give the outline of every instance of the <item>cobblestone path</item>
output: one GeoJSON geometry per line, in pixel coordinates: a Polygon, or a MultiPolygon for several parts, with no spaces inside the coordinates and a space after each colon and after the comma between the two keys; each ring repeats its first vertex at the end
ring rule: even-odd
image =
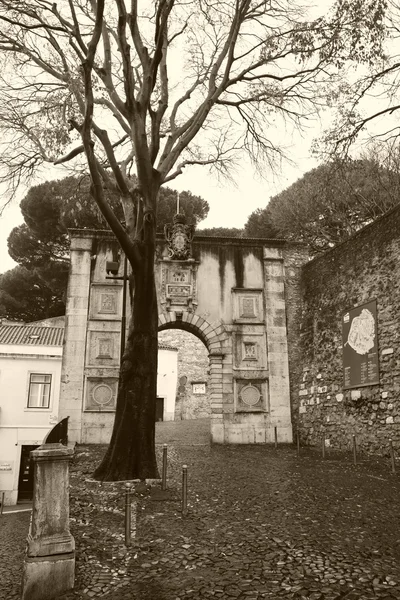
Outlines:
{"type": "Polygon", "coordinates": [[[158,455],[161,459],[162,443],[168,442],[168,492],[163,494],[157,486],[140,486],[135,495],[136,535],[130,548],[126,549],[123,543],[123,496],[117,484],[100,486],[90,480],[91,470],[105,448],[78,446],[72,472],[71,528],[77,543],[77,568],[76,589],[57,600],[87,600],[92,597],[107,600],[165,600],[230,599],[253,600],[286,598],[292,600],[398,600],[400,596],[400,513],[399,509],[400,475],[391,475],[387,460],[361,460],[357,468],[352,465],[350,456],[328,456],[324,461],[316,452],[302,450],[300,458],[293,447],[239,446],[211,446],[207,444],[208,422],[183,423],[184,435],[179,435],[179,423],[157,427],[158,455]],[[189,478],[188,515],[183,517],[180,510],[181,468],[184,463],[188,464],[189,478]]]}
{"type": "Polygon", "coordinates": [[[20,598],[20,590],[22,575],[22,569],[23,559],[30,518],[30,512],[19,512],[21,513],[3,514],[0,518],[0,600],[12,600],[20,598]]]}

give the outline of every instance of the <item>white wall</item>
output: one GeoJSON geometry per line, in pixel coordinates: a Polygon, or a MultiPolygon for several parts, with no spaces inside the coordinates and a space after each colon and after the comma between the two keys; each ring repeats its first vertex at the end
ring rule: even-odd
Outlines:
{"type": "Polygon", "coordinates": [[[15,504],[18,496],[18,485],[21,451],[22,445],[40,445],[45,436],[58,421],[58,409],[60,386],[62,347],[47,347],[0,344],[0,491],[6,491],[5,504],[15,504]],[[52,374],[49,408],[27,408],[30,373],[52,374]]]}
{"type": "Polygon", "coordinates": [[[164,420],[174,420],[175,408],[175,404],[177,385],[178,357],[178,350],[166,349],[160,348],[158,352],[158,367],[157,390],[157,397],[164,397],[164,420]]]}

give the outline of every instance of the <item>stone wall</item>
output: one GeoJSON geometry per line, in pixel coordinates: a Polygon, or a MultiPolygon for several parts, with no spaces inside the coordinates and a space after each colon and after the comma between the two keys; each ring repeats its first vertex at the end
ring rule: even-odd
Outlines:
{"type": "MultiPolygon", "coordinates": [[[[290,395],[292,399],[297,397],[298,393],[298,380],[302,377],[303,371],[301,337],[302,301],[302,267],[309,260],[308,249],[302,244],[292,244],[289,250],[285,250],[283,254],[284,260],[284,288],[286,311],[287,343],[288,351],[289,377],[290,395]]],[[[297,427],[297,422],[298,406],[294,411],[292,401],[292,422],[295,428],[297,427]]],[[[296,402],[294,402],[294,407],[296,408],[296,402]]]]}
{"type": "Polygon", "coordinates": [[[159,332],[159,343],[178,348],[178,383],[175,407],[175,420],[179,420],[210,417],[209,373],[209,365],[208,352],[204,344],[194,335],[185,331],[177,329],[172,329],[159,332]]]}
{"type": "Polygon", "coordinates": [[[293,361],[291,373],[293,419],[297,422],[302,442],[309,444],[319,444],[324,436],[327,440],[326,445],[339,450],[349,449],[354,434],[361,449],[370,453],[387,454],[389,441],[392,437],[395,446],[400,446],[400,361],[399,357],[400,341],[400,209],[392,211],[373,224],[365,228],[349,240],[304,266],[302,276],[303,310],[302,308],[299,352],[293,361]],[[342,318],[345,311],[376,299],[377,303],[377,326],[380,384],[344,390],[342,356],[342,318]]]}

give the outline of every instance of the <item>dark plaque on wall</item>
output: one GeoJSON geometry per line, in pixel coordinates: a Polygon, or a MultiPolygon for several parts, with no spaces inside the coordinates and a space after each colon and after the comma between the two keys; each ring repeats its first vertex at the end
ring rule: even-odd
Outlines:
{"type": "Polygon", "coordinates": [[[343,314],[342,321],[343,355],[343,368],[344,388],[348,389],[358,387],[379,384],[378,346],[377,333],[377,314],[376,301],[372,301],[363,305],[350,309],[343,314]]]}

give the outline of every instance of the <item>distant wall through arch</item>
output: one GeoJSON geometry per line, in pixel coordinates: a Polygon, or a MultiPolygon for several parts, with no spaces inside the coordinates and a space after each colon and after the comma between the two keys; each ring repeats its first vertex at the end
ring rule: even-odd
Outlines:
{"type": "Polygon", "coordinates": [[[158,336],[160,346],[173,347],[177,349],[177,382],[175,398],[174,420],[185,420],[199,418],[209,418],[211,410],[210,403],[210,377],[208,351],[203,341],[193,334],[179,328],[174,327],[160,330],[158,336]]]}

